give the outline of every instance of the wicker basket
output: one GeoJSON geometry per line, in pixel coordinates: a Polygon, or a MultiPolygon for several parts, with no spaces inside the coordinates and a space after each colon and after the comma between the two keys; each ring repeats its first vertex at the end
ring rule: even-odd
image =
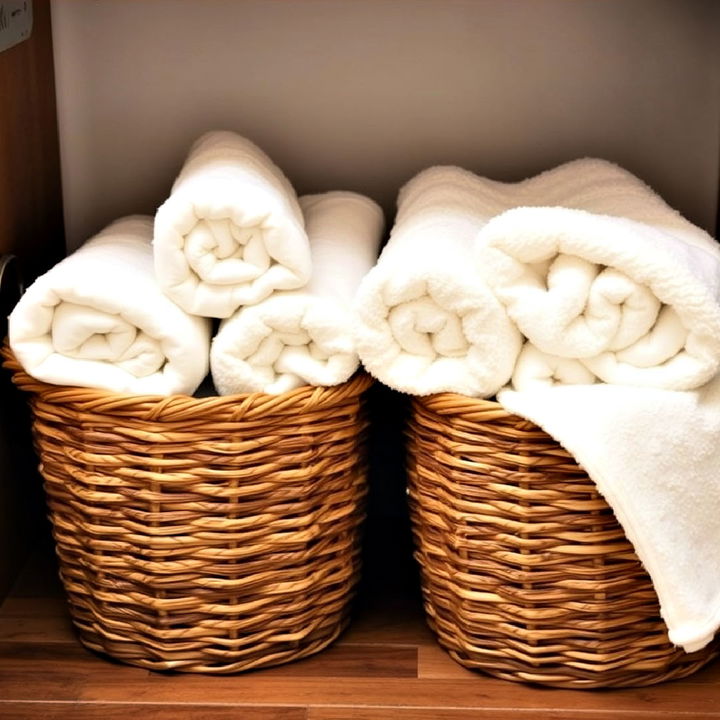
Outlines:
{"type": "Polygon", "coordinates": [[[408,433],[409,490],[416,554],[420,566],[426,615],[441,644],[460,664],[504,679],[570,688],[641,686],[690,675],[718,655],[718,639],[700,652],[689,654],[670,645],[653,586],[607,503],[597,494],[595,485],[567,452],[537,426],[505,411],[498,403],[449,394],[414,399],[408,433]]]}
{"type": "Polygon", "coordinates": [[[39,453],[62,578],[74,624],[84,645],[121,661],[151,669],[225,673],[279,664],[313,654],[330,644],[347,624],[349,602],[359,574],[360,533],[366,491],[363,445],[365,423],[361,397],[371,381],[363,374],[335,388],[303,388],[278,396],[258,394],[200,399],[125,396],[102,391],[43,384],[23,373],[6,348],[4,353],[15,383],[31,395],[35,443],[39,453]]]}

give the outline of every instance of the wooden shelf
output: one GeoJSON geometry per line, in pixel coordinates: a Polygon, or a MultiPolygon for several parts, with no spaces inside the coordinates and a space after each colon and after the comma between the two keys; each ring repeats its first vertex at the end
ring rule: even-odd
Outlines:
{"type": "Polygon", "coordinates": [[[171,720],[189,718],[208,720],[342,720],[468,720],[476,718],[542,720],[576,719],[597,720],[668,718],[683,720],[720,718],[720,664],[716,663],[688,679],[647,688],[609,691],[572,691],[533,687],[496,680],[463,669],[438,646],[424,622],[416,589],[409,584],[387,582],[387,593],[374,586],[361,593],[352,626],[333,647],[309,659],[271,669],[232,676],[214,676],[156,673],[119,664],[83,649],[73,634],[51,556],[46,552],[33,559],[0,609],[0,717],[4,720],[84,720],[92,718],[111,720],[136,716],[145,720],[171,720]]]}

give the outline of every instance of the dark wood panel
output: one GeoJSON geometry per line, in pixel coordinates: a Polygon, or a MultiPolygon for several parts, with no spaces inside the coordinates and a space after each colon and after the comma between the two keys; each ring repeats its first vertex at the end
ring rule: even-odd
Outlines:
{"type": "Polygon", "coordinates": [[[386,707],[382,708],[310,708],[307,720],[499,720],[669,720],[711,720],[720,715],[692,712],[672,715],[661,709],[644,712],[629,712],[583,710],[581,716],[571,709],[553,709],[535,708],[527,710],[513,708],[473,709],[428,709],[386,707]]]}
{"type": "Polygon", "coordinates": [[[66,613],[62,615],[54,615],[30,617],[19,615],[0,615],[0,643],[9,642],[31,643],[35,642],[47,644],[52,643],[65,643],[74,641],[70,620],[66,613]]]}
{"type": "Polygon", "coordinates": [[[142,720],[306,720],[307,712],[304,708],[292,707],[251,707],[238,705],[228,706],[219,706],[210,704],[189,706],[173,704],[160,707],[152,705],[140,705],[132,703],[117,703],[113,704],[101,703],[71,704],[36,702],[0,702],[0,720],[127,720],[134,715],[142,720]]]}
{"type": "Polygon", "coordinates": [[[481,676],[459,679],[425,679],[386,677],[327,677],[280,675],[259,671],[237,676],[164,675],[118,665],[72,649],[68,646],[49,645],[45,655],[40,646],[21,654],[10,647],[12,655],[0,657],[0,697],[17,700],[123,703],[131,699],[139,703],[171,704],[179,702],[197,705],[211,701],[224,704],[262,705],[325,706],[381,708],[393,706],[422,709],[476,709],[518,712],[518,718],[531,711],[583,712],[596,711],[643,714],[662,712],[672,719],[690,711],[709,717],[720,716],[720,676],[717,667],[711,670],[713,682],[701,685],[681,681],[648,688],[599,692],[554,690],[504,682],[481,676]]]}
{"type": "Polygon", "coordinates": [[[266,677],[294,677],[353,678],[357,677],[370,678],[375,677],[414,678],[418,677],[418,647],[369,644],[349,644],[340,642],[317,655],[294,663],[267,670],[262,674],[266,677]]]}
{"type": "MultiPolygon", "coordinates": [[[[340,643],[323,652],[300,661],[267,669],[261,674],[264,679],[275,678],[392,678],[417,678],[417,648],[374,645],[347,645],[340,643]]],[[[23,638],[24,634],[21,630],[18,634],[21,640],[0,642],[0,667],[41,666],[54,663],[66,674],[76,670],[80,672],[85,669],[92,674],[98,661],[112,668],[114,663],[110,659],[93,655],[76,642],[28,641],[23,638]]],[[[35,622],[43,623],[39,617],[35,622]]],[[[124,670],[126,666],[117,666],[124,670]]]]}
{"type": "MultiPolygon", "coordinates": [[[[88,703],[76,704],[37,702],[0,701],[0,720],[125,720],[133,714],[145,720],[481,720],[516,720],[521,717],[530,720],[577,720],[578,716],[572,710],[536,709],[526,712],[511,709],[422,709],[391,706],[376,708],[346,708],[274,706],[256,707],[238,704],[229,706],[207,704],[203,705],[176,704],[159,706],[152,704],[118,703],[88,703]]],[[[720,714],[709,715],[692,711],[671,717],[659,709],[641,713],[619,714],[613,711],[586,711],[582,713],[583,720],[673,720],[710,720],[720,714]]]]}
{"type": "Polygon", "coordinates": [[[49,0],[33,0],[34,17],[33,32],[29,39],[0,54],[0,137],[0,253],[12,252],[20,257],[28,277],[32,277],[62,256],[64,249],[59,154],[49,0]]]}
{"type": "MultiPolygon", "coordinates": [[[[30,38],[0,54],[0,254],[16,254],[23,275],[27,283],[62,257],[64,248],[61,187],[49,0],[35,0],[33,33],[30,38]]],[[[38,478],[34,470],[36,461],[29,442],[29,422],[24,402],[12,388],[4,371],[0,379],[0,599],[25,556],[24,549],[32,538],[47,531],[43,522],[38,478]]],[[[6,335],[6,315],[18,297],[15,289],[0,289],[0,340],[6,335]]]]}

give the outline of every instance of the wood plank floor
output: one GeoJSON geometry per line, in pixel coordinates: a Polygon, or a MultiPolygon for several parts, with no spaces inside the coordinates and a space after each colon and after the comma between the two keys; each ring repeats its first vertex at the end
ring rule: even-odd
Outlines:
{"type": "Polygon", "coordinates": [[[353,625],[331,649],[308,659],[276,668],[234,676],[166,675],[122,665],[88,652],[75,640],[50,560],[43,567],[35,561],[0,608],[0,717],[4,720],[116,720],[135,717],[145,720],[272,720],[469,720],[473,719],[578,720],[720,719],[720,662],[687,679],[649,688],[612,691],[570,691],[531,687],[492,679],[463,669],[438,648],[425,624],[415,593],[387,595],[377,591],[360,602],[353,625]]]}

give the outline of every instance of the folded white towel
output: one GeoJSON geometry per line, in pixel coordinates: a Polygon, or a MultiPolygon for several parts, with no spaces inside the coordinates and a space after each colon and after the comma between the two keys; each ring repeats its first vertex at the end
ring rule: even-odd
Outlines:
{"type": "Polygon", "coordinates": [[[398,213],[390,238],[377,263],[361,284],[356,301],[356,334],[360,358],[368,371],[388,386],[405,392],[420,395],[443,391],[453,391],[472,396],[491,395],[510,378],[521,343],[521,336],[492,292],[479,279],[473,264],[473,243],[480,229],[488,219],[505,208],[496,196],[495,183],[456,167],[435,167],[422,172],[405,185],[398,196],[398,213]]]}
{"type": "Polygon", "coordinates": [[[594,374],[579,360],[544,353],[527,341],[518,356],[511,380],[511,384],[513,388],[520,391],[557,385],[593,384],[596,379],[594,374]]]}
{"type": "Polygon", "coordinates": [[[187,312],[209,317],[227,318],[241,305],[258,302],[276,289],[293,289],[306,285],[310,272],[310,254],[301,212],[294,189],[284,175],[262,151],[251,142],[231,132],[215,131],[204,135],[194,144],[168,198],[156,213],[154,235],[155,270],[159,281],[165,292],[187,312]]]}
{"type": "Polygon", "coordinates": [[[604,161],[588,159],[572,162],[516,185],[505,186],[506,204],[516,206],[489,221],[479,233],[476,248],[477,265],[485,281],[491,285],[522,332],[541,352],[580,360],[605,382],[670,389],[690,389],[706,383],[720,368],[720,249],[712,238],[665,204],[649,187],[623,169],[604,161]]]}
{"type": "Polygon", "coordinates": [[[167,395],[177,393],[192,394],[207,373],[210,336],[209,321],[187,314],[163,294],[154,277],[152,251],[152,217],[133,216],[116,221],[34,282],[16,305],[9,318],[9,343],[21,365],[31,376],[49,383],[106,389],[124,393],[167,395]]]}
{"type": "Polygon", "coordinates": [[[304,385],[332,386],[345,381],[355,372],[359,363],[352,334],[350,308],[359,283],[375,262],[384,224],[381,208],[369,198],[351,192],[331,192],[299,198],[311,247],[312,273],[309,284],[301,290],[277,292],[257,304],[244,307],[222,323],[211,347],[211,369],[216,388],[221,395],[255,391],[279,393],[304,385]]]}
{"type": "Polygon", "coordinates": [[[652,580],[672,642],[690,652],[706,645],[720,626],[720,414],[720,374],[702,388],[685,392],[615,386],[605,384],[564,386],[500,392],[498,398],[505,408],[536,423],[568,450],[586,470],[608,502],[652,580]]]}

